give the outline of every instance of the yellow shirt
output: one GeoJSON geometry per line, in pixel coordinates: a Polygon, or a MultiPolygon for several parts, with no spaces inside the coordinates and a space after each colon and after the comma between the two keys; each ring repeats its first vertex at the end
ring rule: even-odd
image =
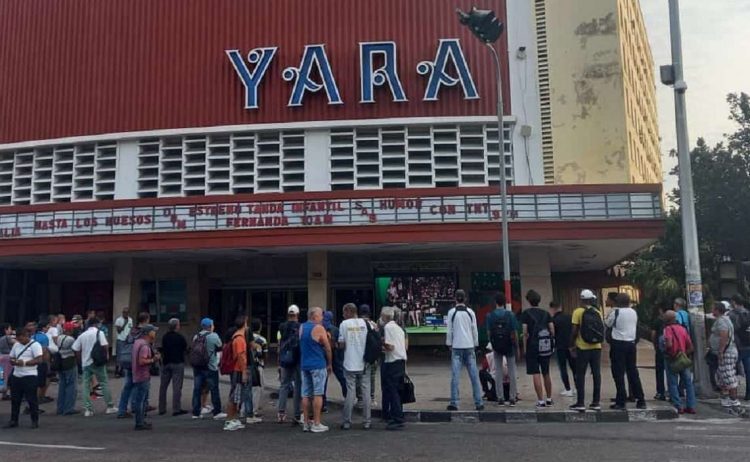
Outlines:
{"type": "MultiPolygon", "coordinates": [[[[580,327],[582,320],[583,315],[586,309],[585,307],[580,307],[575,309],[572,316],[572,324],[579,327],[579,331],[576,340],[576,348],[580,350],[591,350],[602,349],[602,343],[588,343],[583,340],[580,333],[580,327]]],[[[597,309],[597,311],[603,320],[603,315],[601,311],[597,309]]]]}

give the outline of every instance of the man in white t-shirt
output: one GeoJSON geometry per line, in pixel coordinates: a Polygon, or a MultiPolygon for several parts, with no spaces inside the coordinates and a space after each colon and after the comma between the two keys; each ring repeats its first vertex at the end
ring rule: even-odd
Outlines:
{"type": "MultiPolygon", "coordinates": [[[[364,359],[365,347],[368,332],[367,325],[368,321],[357,317],[358,307],[352,303],[347,303],[343,308],[343,315],[345,319],[340,326],[338,340],[340,348],[344,349],[344,360],[343,365],[347,388],[347,392],[343,412],[343,421],[341,428],[348,431],[351,427],[351,417],[357,395],[365,397],[370,396],[370,375],[372,371],[370,365],[365,363],[364,359]]],[[[371,429],[371,400],[365,399],[363,403],[364,407],[364,429],[371,429]]]]}
{"type": "MultiPolygon", "coordinates": [[[[115,353],[119,352],[126,341],[130,332],[131,332],[133,325],[133,320],[129,315],[129,307],[122,308],[122,315],[116,319],[114,324],[116,332],[116,348],[115,353]]],[[[120,378],[123,374],[121,364],[119,360],[116,365],[116,376],[120,378]]]]}
{"type": "Polygon", "coordinates": [[[401,430],[404,426],[404,419],[400,393],[400,389],[403,384],[405,374],[406,350],[406,343],[404,330],[394,321],[395,310],[391,307],[384,307],[381,311],[381,320],[384,325],[384,344],[385,356],[382,368],[382,379],[383,413],[388,423],[386,430],[401,430]]]}
{"type": "Polygon", "coordinates": [[[83,378],[82,382],[84,386],[83,398],[85,411],[84,416],[89,417],[94,416],[93,407],[93,403],[91,399],[92,387],[92,377],[96,377],[98,384],[101,386],[106,404],[106,414],[116,414],[119,410],[113,406],[113,402],[108,384],[106,364],[96,365],[92,356],[92,351],[97,343],[97,338],[100,345],[106,348],[108,344],[106,336],[100,329],[100,321],[96,318],[89,323],[88,329],[77,338],[72,347],[73,350],[78,354],[83,370],[83,378]]]}
{"type": "Polygon", "coordinates": [[[13,346],[10,353],[10,362],[14,367],[11,382],[11,420],[4,428],[13,428],[18,426],[20,410],[20,406],[23,400],[28,401],[33,430],[38,428],[39,412],[37,387],[38,383],[37,366],[43,362],[43,349],[40,343],[30,338],[31,332],[27,329],[19,329],[17,333],[16,342],[13,346]]]}

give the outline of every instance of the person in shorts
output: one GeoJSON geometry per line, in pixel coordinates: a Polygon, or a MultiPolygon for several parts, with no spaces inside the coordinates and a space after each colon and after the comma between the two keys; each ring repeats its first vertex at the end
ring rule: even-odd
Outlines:
{"type": "Polygon", "coordinates": [[[230,388],[229,399],[227,407],[227,416],[224,427],[224,431],[234,431],[246,428],[238,418],[239,410],[243,401],[243,394],[244,384],[249,380],[247,368],[248,363],[247,352],[248,351],[246,338],[247,320],[247,316],[241,315],[235,319],[235,329],[229,339],[234,360],[234,366],[230,375],[230,388]]]}
{"type": "Polygon", "coordinates": [[[327,432],[329,428],[321,423],[321,415],[327,377],[332,371],[332,352],[327,333],[322,324],[323,316],[323,310],[317,306],[308,310],[308,321],[301,326],[300,335],[302,394],[303,431],[317,433],[327,432]]]}
{"type": "Polygon", "coordinates": [[[548,311],[538,308],[541,301],[540,294],[530,289],[525,298],[531,306],[522,313],[521,320],[524,332],[527,374],[533,377],[534,388],[538,399],[536,408],[544,408],[553,405],[552,394],[552,385],[549,368],[551,355],[540,354],[540,342],[537,336],[538,332],[546,328],[553,339],[555,334],[553,321],[548,311]]]}

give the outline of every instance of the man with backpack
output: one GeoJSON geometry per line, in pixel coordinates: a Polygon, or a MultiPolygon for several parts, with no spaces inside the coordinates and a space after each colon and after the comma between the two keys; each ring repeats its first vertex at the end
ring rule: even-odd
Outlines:
{"type": "Polygon", "coordinates": [[[447,315],[447,325],[446,344],[451,350],[452,365],[451,374],[451,395],[450,402],[446,409],[450,411],[457,411],[459,402],[459,386],[461,369],[465,367],[471,381],[475,407],[478,412],[484,410],[481,385],[479,378],[475,349],[478,345],[478,334],[477,319],[474,311],[466,306],[466,293],[460,289],[455,292],[456,307],[450,309],[447,315]]]}
{"type": "Polygon", "coordinates": [[[131,418],[132,416],[127,411],[128,403],[131,403],[131,411],[133,408],[134,402],[132,394],[133,386],[132,363],[132,357],[133,347],[137,339],[141,337],[141,329],[150,323],[150,314],[147,312],[142,312],[138,314],[137,325],[131,329],[122,345],[118,345],[117,357],[120,364],[121,370],[124,375],[124,381],[119,402],[117,416],[118,419],[131,418]]]}
{"type": "MultiPolygon", "coordinates": [[[[512,407],[516,405],[517,389],[517,382],[516,361],[520,354],[517,332],[518,328],[518,322],[514,314],[506,308],[507,299],[503,293],[498,292],[495,297],[496,309],[487,315],[485,322],[485,327],[491,344],[495,368],[495,375],[494,380],[497,387],[503,383],[503,359],[507,365],[508,375],[510,379],[509,386],[509,400],[508,404],[512,407]]],[[[497,392],[497,402],[499,406],[504,404],[504,396],[497,392]]]]}
{"type": "Polygon", "coordinates": [[[194,387],[192,397],[192,419],[202,419],[201,399],[203,387],[207,386],[211,396],[212,405],[211,412],[214,420],[223,420],[227,415],[222,412],[219,388],[219,362],[218,353],[222,348],[222,340],[214,331],[214,321],[209,318],[203,318],[201,322],[201,331],[193,337],[190,355],[190,363],[193,368],[194,380],[194,387]]]}
{"type": "Polygon", "coordinates": [[[731,297],[730,302],[732,308],[728,313],[729,318],[733,324],[735,336],[735,342],[737,346],[739,357],[739,361],[742,365],[746,381],[746,389],[744,399],[746,401],[750,401],[750,311],[744,307],[745,303],[744,299],[741,295],[737,294],[731,297]]]}
{"type": "MultiPolygon", "coordinates": [[[[351,418],[357,395],[370,396],[370,383],[371,365],[379,359],[382,348],[382,343],[379,335],[368,321],[358,318],[357,314],[358,310],[356,304],[348,303],[343,306],[343,316],[345,320],[341,323],[337,340],[340,348],[344,350],[343,359],[343,366],[346,382],[347,390],[343,412],[343,421],[341,428],[348,431],[351,427],[351,418]]],[[[366,430],[371,428],[371,411],[370,400],[364,400],[363,404],[364,410],[363,416],[364,420],[363,426],[366,430]]]]}
{"type": "Polygon", "coordinates": [[[636,312],[630,305],[630,296],[625,293],[620,293],[616,297],[614,310],[610,312],[605,322],[606,326],[611,329],[611,336],[612,360],[611,369],[617,392],[615,403],[610,408],[614,410],[626,410],[627,391],[625,387],[625,376],[627,375],[630,390],[637,401],[636,408],[641,409],[646,409],[646,404],[637,366],[637,332],[638,316],[636,312]]]}
{"type": "Polygon", "coordinates": [[[570,350],[576,362],[576,377],[577,399],[576,403],[570,406],[571,410],[585,412],[585,389],[587,368],[590,368],[593,380],[593,397],[589,410],[601,411],[600,399],[601,395],[601,359],[602,343],[604,339],[604,330],[603,315],[596,305],[597,299],[591,290],[586,289],[581,292],[580,297],[583,306],[578,308],[573,312],[572,319],[573,330],[572,330],[570,350]]]}
{"type": "Polygon", "coordinates": [[[530,289],[526,295],[526,300],[531,306],[522,313],[521,320],[525,342],[525,353],[527,374],[532,376],[535,391],[537,395],[537,408],[545,408],[553,405],[552,392],[552,384],[549,370],[550,360],[554,352],[554,326],[550,313],[538,307],[541,301],[540,294],[530,289]]]}
{"type": "Polygon", "coordinates": [[[301,379],[299,333],[299,315],[300,311],[297,305],[290,305],[287,311],[287,321],[280,325],[278,334],[279,342],[279,363],[281,378],[277,408],[278,412],[277,418],[278,423],[284,423],[286,419],[286,404],[289,392],[293,390],[294,424],[303,424],[300,418],[301,410],[301,379]]]}
{"type": "Polygon", "coordinates": [[[240,407],[243,401],[243,392],[248,391],[245,386],[249,381],[248,366],[248,347],[246,339],[247,315],[239,315],[235,320],[234,327],[223,350],[220,365],[221,373],[230,375],[230,389],[227,407],[227,415],[223,431],[235,431],[245,428],[238,416],[240,407]]]}
{"type": "Polygon", "coordinates": [[[569,348],[572,330],[572,319],[571,315],[564,313],[561,304],[553,300],[549,305],[555,332],[556,357],[564,389],[565,390],[559,394],[564,397],[574,397],[576,393],[575,386],[571,387],[568,371],[569,366],[575,382],[575,361],[570,352],[569,348]]]}
{"type": "Polygon", "coordinates": [[[677,315],[674,311],[670,310],[665,312],[663,316],[664,320],[663,337],[665,366],[670,397],[671,401],[677,410],[679,414],[695,414],[696,398],[691,369],[692,364],[691,360],[694,350],[688,329],[677,323],[677,315]],[[678,383],[686,389],[685,401],[682,400],[678,387],[678,383]]]}
{"type": "Polygon", "coordinates": [[[114,405],[108,384],[107,365],[109,359],[108,344],[106,336],[101,330],[99,321],[95,318],[89,325],[88,329],[77,338],[72,346],[72,350],[78,354],[83,370],[82,382],[84,387],[83,400],[85,417],[90,417],[94,415],[93,404],[91,399],[92,387],[92,377],[96,377],[97,382],[102,388],[106,405],[105,414],[117,414],[118,410],[114,405]]]}

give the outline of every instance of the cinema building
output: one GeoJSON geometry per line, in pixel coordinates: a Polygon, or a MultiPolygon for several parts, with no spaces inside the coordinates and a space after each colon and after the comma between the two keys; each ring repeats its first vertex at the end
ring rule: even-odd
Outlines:
{"type": "MultiPolygon", "coordinates": [[[[496,117],[495,68],[487,49],[456,21],[454,7],[470,8],[467,0],[280,0],[271,2],[216,0],[128,2],[103,1],[33,2],[0,1],[0,319],[17,322],[50,312],[78,313],[88,309],[104,310],[109,318],[125,306],[151,312],[159,323],[178,316],[191,330],[202,316],[211,315],[222,326],[242,309],[261,319],[272,339],[289,303],[339,310],[348,300],[380,306],[399,283],[404,293],[422,287],[465,288],[480,305],[501,285],[499,166],[504,166],[509,183],[511,256],[515,306],[529,287],[571,305],[579,287],[602,288],[620,284],[608,269],[657,238],[663,227],[653,82],[650,63],[631,62],[629,46],[646,36],[626,14],[641,20],[636,1],[576,1],[575,13],[554,11],[570,1],[476,0],[477,7],[495,10],[508,26],[500,46],[504,95],[504,142],[500,145],[496,117]]],[[[438,305],[451,293],[409,294],[438,305]]]]}

